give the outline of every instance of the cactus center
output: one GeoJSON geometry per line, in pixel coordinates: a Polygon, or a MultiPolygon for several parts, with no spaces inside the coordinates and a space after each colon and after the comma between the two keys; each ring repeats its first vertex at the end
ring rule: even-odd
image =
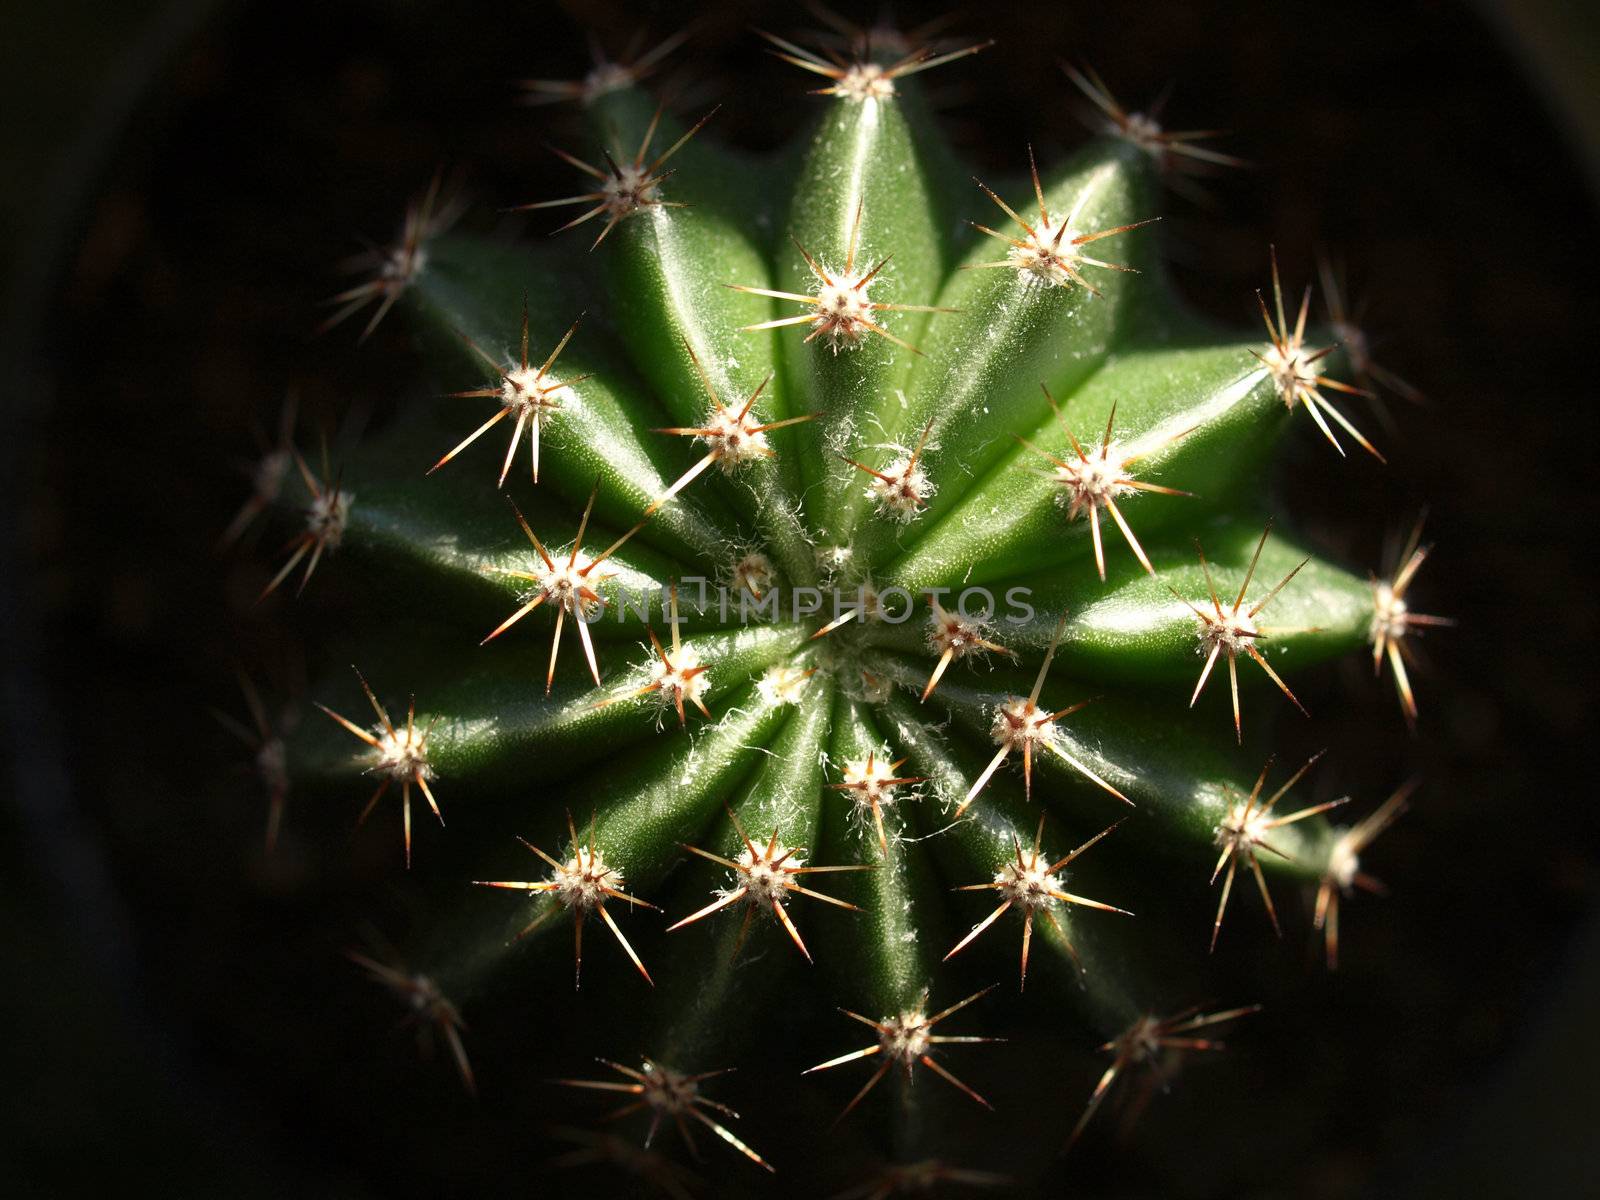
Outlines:
{"type": "Polygon", "coordinates": [[[731,578],[734,591],[745,590],[758,598],[774,584],[775,572],[771,561],[762,553],[753,551],[740,557],[732,567],[731,578]]]}
{"type": "Polygon", "coordinates": [[[1053,740],[1055,723],[1050,713],[1042,709],[1033,701],[1020,697],[1013,697],[997,707],[991,728],[991,735],[995,742],[1009,751],[1022,751],[1032,745],[1047,744],[1053,740]]]}
{"type": "Polygon", "coordinates": [[[681,708],[684,703],[700,703],[709,685],[708,668],[701,663],[698,651],[691,645],[683,645],[671,651],[665,651],[651,662],[651,682],[656,688],[655,693],[662,702],[681,708]]]}
{"type": "Polygon", "coordinates": [[[762,696],[768,703],[794,704],[798,702],[809,682],[810,672],[783,663],[768,668],[757,686],[762,696]]]}
{"type": "Polygon", "coordinates": [[[868,704],[880,704],[888,700],[894,691],[893,682],[885,676],[862,670],[860,674],[859,697],[868,704]]]}
{"type": "Polygon", "coordinates": [[[908,522],[916,516],[934,490],[933,485],[913,456],[907,455],[897,458],[881,472],[872,476],[864,495],[878,503],[880,512],[902,522],[908,522]]]}
{"type": "Polygon", "coordinates": [[[869,578],[855,589],[853,600],[849,607],[854,614],[863,620],[882,620],[888,611],[879,592],[869,578]]]}
{"type": "Polygon", "coordinates": [[[815,552],[815,557],[818,567],[829,574],[840,571],[850,563],[853,553],[849,546],[837,545],[835,546],[818,546],[815,552]]]}

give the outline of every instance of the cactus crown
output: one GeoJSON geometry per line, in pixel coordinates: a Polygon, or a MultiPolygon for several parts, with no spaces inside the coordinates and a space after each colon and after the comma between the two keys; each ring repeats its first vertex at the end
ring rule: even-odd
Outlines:
{"type": "MultiPolygon", "coordinates": [[[[812,129],[792,151],[761,160],[721,147],[659,106],[640,84],[675,42],[569,83],[530,82],[530,97],[582,105],[594,153],[556,151],[587,190],[520,206],[577,215],[532,250],[452,228],[464,210],[435,184],[407,211],[396,243],[358,264],[371,276],[335,297],[331,326],[372,308],[363,336],[395,308],[424,351],[435,396],[404,405],[350,461],[313,471],[286,437],[229,536],[263,508],[279,508],[295,537],[267,592],[333,567],[359,581],[371,618],[350,641],[377,724],[359,721],[349,676],[328,675],[321,691],[331,721],[301,725],[287,754],[293,786],[363,799],[362,820],[398,791],[409,886],[428,900],[406,956],[426,973],[355,955],[449,1043],[470,1087],[463,1013],[557,1003],[567,974],[533,938],[572,918],[581,967],[586,927],[607,927],[573,1011],[627,1013],[563,1056],[603,1055],[610,1077],[564,1082],[603,1093],[694,1142],[707,1132],[759,1168],[806,1170],[733,1134],[737,1115],[701,1085],[729,1066],[760,1064],[747,1100],[783,1116],[815,1108],[804,1053],[756,1042],[775,1005],[796,994],[868,1027],[868,1043],[810,1069],[871,1065],[838,1101],[851,1114],[887,1075],[902,1091],[869,1124],[906,1180],[998,1178],[930,1158],[945,1103],[1020,1104],[1003,1091],[982,1095],[945,1065],[947,1045],[989,1042],[1015,998],[989,988],[1007,951],[993,926],[1021,924],[1020,981],[1062,1002],[1023,1018],[1114,1057],[1059,1132],[1075,1141],[1119,1076],[1169,1072],[1182,1054],[1218,1048],[1210,1032],[1253,1009],[1190,1009],[1241,867],[1279,925],[1269,877],[1307,886],[1333,962],[1340,900],[1373,883],[1357,857],[1405,803],[1401,796],[1342,832],[1323,818],[1336,800],[1285,810],[1268,774],[1244,733],[1299,704],[1289,682],[1317,662],[1369,648],[1416,717],[1405,663],[1428,618],[1408,607],[1422,548],[1382,582],[1349,572],[1273,525],[1265,468],[1279,438],[1307,421],[1342,454],[1341,433],[1378,455],[1343,406],[1361,403],[1343,348],[1311,327],[1310,295],[1286,306],[1274,257],[1260,307],[1266,334],[1219,332],[1185,311],[1162,275],[1157,217],[1164,177],[1194,163],[1231,160],[1120,106],[1092,72],[1068,71],[1106,118],[1097,138],[1062,162],[1041,162],[1018,140],[1019,180],[973,185],[944,146],[917,85],[920,74],[983,48],[852,33],[834,50],[765,35],[776,56],[823,80],[812,129]],[[412,788],[440,815],[436,787],[466,819],[412,840],[412,788]],[[1209,873],[1220,893],[1213,924],[1189,902],[1209,873]],[[498,427],[504,452],[477,444],[498,427]]],[[[680,1179],[658,1154],[615,1152],[616,1164],[680,1179]]],[[[564,1119],[588,1111],[563,1092],[564,1119]]]]}

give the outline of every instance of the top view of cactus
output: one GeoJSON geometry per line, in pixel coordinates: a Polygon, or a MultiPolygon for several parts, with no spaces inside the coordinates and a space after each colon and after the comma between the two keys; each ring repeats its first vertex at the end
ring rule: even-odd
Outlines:
{"type": "MultiPolygon", "coordinates": [[[[1301,1139],[1297,1075],[1335,1072],[1316,1050],[1393,958],[1405,910],[1438,885],[1419,833],[1458,777],[1439,739],[1473,727],[1453,681],[1482,609],[1437,580],[1437,564],[1473,551],[1453,497],[1391,482],[1454,415],[1457,397],[1384,341],[1349,285],[1371,268],[1302,223],[1238,247],[1233,275],[1205,270],[1192,237],[1239,187],[1281,187],[1247,127],[1208,129],[1206,79],[1175,78],[1182,123],[1069,39],[1043,45],[1027,108],[999,121],[965,87],[1010,51],[974,11],[935,21],[814,5],[729,24],[718,13],[611,16],[576,5],[533,73],[500,80],[504,135],[538,146],[535,169],[463,170],[483,149],[445,145],[404,191],[370,195],[369,235],[282,335],[304,339],[273,395],[184,443],[218,459],[270,434],[202,528],[239,640],[204,663],[204,712],[182,741],[238,768],[215,786],[250,835],[232,850],[274,901],[239,931],[293,968],[237,968],[287,1004],[283,1017],[224,1025],[325,1100],[388,1190],[477,1194],[536,1170],[538,1190],[628,1195],[1223,1194],[1272,1190],[1239,1140],[1301,1139]],[[694,73],[707,38],[747,73],[732,93],[694,73]],[[750,106],[782,112],[769,136],[750,135],[750,106]]],[[[327,277],[329,261],[284,248],[309,281],[327,277]]]]}
{"type": "MultiPolygon", "coordinates": [[[[429,908],[402,960],[355,960],[450,1044],[464,1087],[478,1087],[464,1019],[477,1004],[546,1005],[565,984],[566,931],[584,1008],[633,1014],[625,1036],[599,1020],[571,1054],[567,1087],[612,1093],[652,1142],[673,1125],[692,1159],[714,1138],[761,1170],[802,1169],[737,1134],[723,1073],[756,1058],[786,1096],[843,1097],[895,1170],[935,1159],[954,1098],[1001,1110],[1025,1097],[980,1094],[959,1072],[1032,969],[1053,1023],[1104,1047],[1110,1066],[1058,1115],[1062,1147],[1116,1091],[1157,1087],[1256,1005],[1238,994],[1203,1012],[1193,968],[1216,943],[1236,885],[1258,897],[1281,936],[1272,885],[1321,889],[1314,920],[1335,963],[1341,898],[1379,889],[1360,856],[1405,800],[1363,797],[1349,826],[1330,819],[1349,800],[1290,797],[1313,763],[1273,769],[1271,740],[1243,732],[1286,702],[1310,717],[1286,679],[1313,662],[1369,648],[1416,718],[1406,664],[1423,629],[1449,623],[1407,606],[1426,549],[1416,545],[1378,582],[1325,559],[1282,527],[1262,481],[1274,445],[1306,421],[1339,453],[1381,454],[1350,418],[1349,348],[1310,322],[1311,291],[1285,293],[1274,259],[1259,299],[1263,331],[1221,331],[1187,313],[1164,280],[1156,229],[1164,175],[1221,153],[1120,109],[1101,81],[1072,67],[1060,83],[1095,102],[1099,137],[1054,164],[1018,146],[1024,177],[994,186],[966,176],[927,108],[920,77],[986,48],[843,24],[816,47],[762,32],[775,57],[824,82],[811,130],[793,150],[760,159],[724,149],[665,110],[644,79],[664,48],[596,65],[576,87],[530,86],[583,109],[588,147],[556,150],[581,190],[514,209],[569,218],[544,244],[522,250],[451,228],[458,207],[435,184],[408,209],[397,242],[364,258],[327,325],[409,320],[441,397],[414,403],[338,465],[273,448],[252,499],[304,522],[264,591],[311,585],[317,567],[359,573],[371,622],[349,647],[359,669],[317,689],[326,716],[289,739],[283,789],[338,784],[366,822],[394,825],[429,908]],[[842,1053],[814,1065],[760,1046],[762,1012],[797,992],[867,1027],[836,1023],[842,1053]],[[1185,872],[1218,890],[1212,922],[1163,894],[1185,872]],[[638,977],[595,976],[595,958],[621,953],[638,977]]],[[[265,720],[245,740],[278,744],[265,720]]]]}

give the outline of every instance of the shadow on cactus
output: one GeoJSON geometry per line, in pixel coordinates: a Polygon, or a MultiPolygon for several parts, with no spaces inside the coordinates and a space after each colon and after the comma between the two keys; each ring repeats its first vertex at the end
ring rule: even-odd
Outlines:
{"type": "Polygon", "coordinates": [[[374,277],[333,297],[341,321],[368,302],[411,325],[435,396],[406,408],[349,460],[314,471],[292,446],[255,502],[299,521],[272,588],[334,569],[353,579],[367,616],[350,646],[359,674],[329,674],[315,691],[332,721],[302,722],[287,750],[296,789],[347,800],[373,837],[398,824],[394,865],[434,901],[399,962],[356,956],[426,1031],[445,1036],[465,1083],[493,1091],[497,1047],[474,1044],[474,1007],[586,1005],[593,1039],[560,1052],[566,1093],[545,1082],[573,1162],[611,1162],[679,1195],[694,1186],[678,1160],[725,1150],[758,1169],[809,1180],[818,1165],[747,1141],[731,1101],[778,1113],[818,1135],[856,1123],[889,1166],[853,1196],[949,1181],[979,1186],[1046,1169],[1108,1099],[1134,1112],[1255,1008],[1249,995],[1217,995],[1209,958],[1236,890],[1256,890],[1280,936],[1279,893],[1301,886],[1335,965],[1342,900],[1381,889],[1359,858],[1407,798],[1357,797],[1349,829],[1327,821],[1343,800],[1287,799],[1311,764],[1274,764],[1253,729],[1297,708],[1295,675],[1326,659],[1370,651],[1416,717],[1406,666],[1419,631],[1445,622],[1406,607],[1423,555],[1416,538],[1384,582],[1320,558],[1271,507],[1266,474],[1275,444],[1295,429],[1371,452],[1343,348],[1310,326],[1311,292],[1287,297],[1265,247],[1260,331],[1222,332],[1184,311],[1162,275],[1158,218],[1167,177],[1186,161],[1234,162],[1117,105],[1096,76],[1068,72],[1108,117],[1101,136],[1064,161],[1041,161],[1019,137],[1017,180],[976,182],[957,165],[917,89],[918,75],[983,47],[890,39],[881,32],[822,51],[770,36],[776,56],[822,79],[814,127],[792,150],[761,159],[714,145],[705,117],[683,126],[640,87],[642,71],[603,61],[583,83],[530,89],[583,106],[593,153],[558,151],[587,190],[518,207],[578,214],[533,250],[450,228],[461,207],[433,187],[409,210],[396,248],[369,256],[374,277]],[[1093,1071],[1055,1076],[1059,1140],[1033,1161],[944,1162],[939,1131],[1031,1099],[968,1081],[1006,1008],[1110,1058],[1093,1071]],[[801,997],[834,1054],[818,1064],[762,1037],[761,1019],[801,997]],[[431,874],[435,845],[460,836],[469,875],[431,874]],[[587,1116],[637,1122],[642,1142],[576,1129],[587,1116]],[[412,833],[413,787],[439,819],[412,833]],[[1210,879],[1214,914],[1188,901],[1210,879]]]}

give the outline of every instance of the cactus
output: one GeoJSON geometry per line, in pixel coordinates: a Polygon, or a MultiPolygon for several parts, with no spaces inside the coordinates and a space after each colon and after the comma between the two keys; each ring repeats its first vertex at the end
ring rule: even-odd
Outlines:
{"type": "Polygon", "coordinates": [[[1167,1082],[1183,1057],[1220,1049],[1215,1033],[1256,1011],[1250,995],[1219,995],[1208,965],[1236,890],[1255,890],[1280,937],[1282,895],[1300,887],[1335,966],[1341,898],[1378,888],[1359,857],[1405,805],[1410,784],[1346,829],[1325,815],[1346,801],[1290,799],[1315,762],[1274,766],[1267,732],[1300,703],[1293,682],[1318,663],[1369,649],[1417,718],[1407,667],[1417,633],[1444,620],[1411,611],[1407,594],[1426,553],[1416,538],[1383,581],[1324,559],[1273,508],[1270,459],[1284,437],[1313,436],[1382,457],[1351,414],[1380,375],[1334,293],[1333,333],[1311,327],[1311,292],[1288,299],[1266,252],[1260,330],[1220,331],[1184,309],[1161,270],[1161,191],[1191,164],[1235,161],[1120,105],[1092,72],[1067,71],[1103,119],[1092,142],[1060,161],[1043,161],[1018,137],[1018,178],[974,183],[945,148],[919,79],[984,47],[898,39],[879,30],[825,53],[767,34],[772,53],[822,81],[811,130],[790,150],[763,159],[713,144],[710,112],[682,124],[646,92],[643,77],[677,44],[529,94],[582,107],[591,146],[555,150],[579,190],[517,206],[559,230],[532,248],[466,231],[438,180],[407,211],[395,246],[367,254],[325,326],[403,318],[426,364],[428,396],[400,402],[360,450],[312,464],[286,435],[226,537],[268,509],[291,535],[263,596],[337,570],[355,597],[349,629],[323,654],[317,718],[280,740],[252,688],[247,740],[269,778],[272,839],[289,789],[351,805],[359,824],[400,823],[395,883],[414,899],[405,948],[349,951],[427,1037],[443,1038],[467,1090],[542,1088],[577,1162],[608,1162],[680,1195],[707,1140],[761,1171],[809,1178],[803,1138],[856,1128],[888,1164],[857,1196],[950,1180],[983,1186],[1019,1173],[1017,1161],[945,1162],[940,1132],[1029,1101],[1026,1089],[978,1088],[965,1076],[1006,1030],[1038,1029],[1109,1057],[1081,1074],[1049,1070],[1058,1149],[1083,1139],[1105,1100],[1167,1082]],[[473,1015],[548,1008],[581,1038],[546,1054],[557,1084],[496,1075],[506,1046],[475,1044],[473,1015]],[[599,1091],[644,1137],[584,1132],[599,1091]],[[759,1146],[728,1103],[791,1131],[789,1145],[759,1146]],[[1216,906],[1191,903],[1209,879],[1216,906]]]}

